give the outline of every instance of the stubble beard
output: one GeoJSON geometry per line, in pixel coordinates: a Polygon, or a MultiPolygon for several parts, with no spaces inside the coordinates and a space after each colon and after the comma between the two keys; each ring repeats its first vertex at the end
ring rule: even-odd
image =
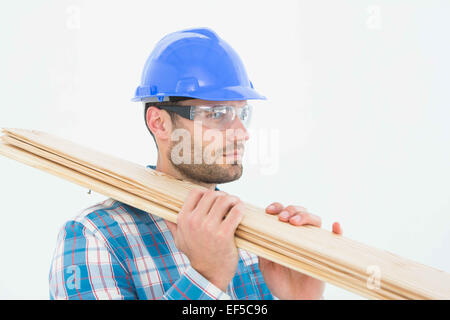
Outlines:
{"type": "MultiPolygon", "coordinates": [[[[194,143],[191,143],[191,163],[174,163],[171,156],[172,150],[174,144],[172,143],[168,151],[168,158],[172,165],[182,176],[188,180],[211,184],[220,184],[234,181],[239,179],[242,175],[243,171],[243,167],[241,162],[236,160],[231,163],[216,163],[217,162],[210,163],[206,163],[203,161],[203,157],[201,163],[195,163],[193,159],[194,155],[194,143]]],[[[201,154],[203,155],[203,150],[201,150],[201,154]]]]}

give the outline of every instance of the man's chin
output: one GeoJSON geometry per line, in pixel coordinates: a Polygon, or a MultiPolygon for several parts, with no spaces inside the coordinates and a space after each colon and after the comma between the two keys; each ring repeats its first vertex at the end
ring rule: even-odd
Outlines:
{"type": "Polygon", "coordinates": [[[243,168],[242,163],[234,163],[230,164],[224,163],[222,164],[180,164],[175,166],[180,173],[188,179],[204,183],[215,184],[220,184],[230,182],[237,180],[242,176],[243,168]]]}

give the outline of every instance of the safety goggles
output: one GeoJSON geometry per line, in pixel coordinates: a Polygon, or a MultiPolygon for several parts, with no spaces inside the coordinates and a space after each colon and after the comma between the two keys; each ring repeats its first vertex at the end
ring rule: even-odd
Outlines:
{"type": "Polygon", "coordinates": [[[182,117],[190,120],[201,121],[204,126],[214,129],[223,130],[229,128],[237,115],[245,127],[248,128],[252,111],[252,105],[247,104],[242,107],[237,107],[230,105],[221,105],[211,106],[203,105],[193,106],[171,105],[167,105],[157,106],[158,108],[176,113],[182,117]]]}

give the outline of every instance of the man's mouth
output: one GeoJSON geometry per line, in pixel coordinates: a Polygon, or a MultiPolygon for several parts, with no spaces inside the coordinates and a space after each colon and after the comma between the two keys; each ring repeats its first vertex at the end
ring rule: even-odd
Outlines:
{"type": "Polygon", "coordinates": [[[237,149],[232,152],[228,153],[223,153],[223,157],[232,158],[242,158],[244,153],[244,150],[242,149],[237,149]]]}

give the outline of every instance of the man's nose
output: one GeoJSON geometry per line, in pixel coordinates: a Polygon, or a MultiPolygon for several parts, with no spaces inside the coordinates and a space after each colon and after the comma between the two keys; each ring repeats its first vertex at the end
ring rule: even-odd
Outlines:
{"type": "Polygon", "coordinates": [[[249,133],[246,128],[242,122],[239,117],[236,117],[233,122],[230,128],[228,129],[233,130],[233,140],[241,140],[245,141],[249,139],[250,138],[249,133]]]}

